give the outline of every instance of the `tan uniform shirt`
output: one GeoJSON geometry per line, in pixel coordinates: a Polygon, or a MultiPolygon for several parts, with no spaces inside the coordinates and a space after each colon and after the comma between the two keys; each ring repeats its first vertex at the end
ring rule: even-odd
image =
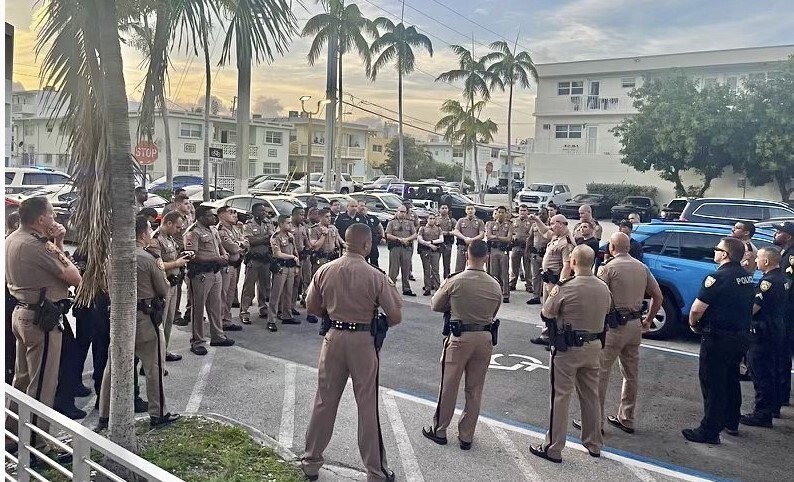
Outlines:
{"type": "Polygon", "coordinates": [[[479,269],[468,268],[451,276],[443,281],[431,300],[431,308],[435,311],[440,312],[451,311],[451,319],[460,320],[467,324],[479,324],[486,325],[491,324],[499,309],[502,301],[502,290],[498,281],[484,271],[479,269]]]}
{"type": "Polygon", "coordinates": [[[513,231],[512,223],[508,221],[501,222],[497,221],[491,221],[486,224],[486,230],[488,241],[500,243],[507,243],[512,241],[513,231]]]}
{"type": "Polygon", "coordinates": [[[166,297],[170,288],[163,266],[163,260],[148,252],[143,247],[136,247],[137,285],[137,300],[156,298],[154,297],[166,297]]]}
{"type": "Polygon", "coordinates": [[[636,312],[640,311],[642,307],[642,302],[645,297],[645,293],[652,293],[658,288],[658,284],[646,265],[632,257],[627,253],[620,253],[598,268],[598,277],[606,283],[612,294],[616,309],[626,310],[636,312]]]}
{"type": "Polygon", "coordinates": [[[292,233],[277,231],[271,238],[270,243],[274,259],[281,259],[277,254],[284,254],[294,256],[299,255],[296,249],[294,237],[292,233]]]}
{"type": "Polygon", "coordinates": [[[478,236],[480,234],[485,232],[485,224],[481,219],[474,217],[472,220],[467,217],[458,220],[455,229],[460,232],[463,236],[471,238],[478,236]]]}
{"type": "MultiPolygon", "coordinates": [[[[602,226],[599,224],[597,220],[593,219],[590,223],[591,223],[593,227],[592,231],[593,237],[599,240],[601,239],[603,230],[602,226]]],[[[582,238],[581,230],[582,222],[578,222],[574,228],[574,238],[582,238]]]]}
{"type": "Polygon", "coordinates": [[[274,227],[271,221],[266,218],[261,223],[256,221],[253,217],[246,222],[243,228],[243,233],[249,242],[249,249],[251,253],[262,254],[268,254],[270,251],[270,239],[274,233],[274,227]]]}
{"type": "Polygon", "coordinates": [[[521,247],[525,246],[529,238],[533,223],[529,218],[523,219],[519,217],[512,220],[513,228],[513,238],[515,241],[515,245],[521,247]]]}
{"type": "Polygon", "coordinates": [[[572,250],[576,245],[569,235],[567,234],[561,236],[554,236],[547,246],[545,255],[542,264],[542,269],[551,269],[555,274],[559,274],[563,266],[568,264],[572,250]]]}
{"type": "Polygon", "coordinates": [[[425,226],[419,228],[419,236],[423,241],[431,242],[439,240],[442,236],[442,229],[438,226],[429,226],[425,225],[425,226]]]}
{"type": "Polygon", "coordinates": [[[444,233],[450,234],[455,228],[456,224],[456,220],[449,216],[445,217],[441,216],[437,218],[437,225],[441,228],[444,233]]]}
{"type": "MultiPolygon", "coordinates": [[[[323,241],[319,249],[314,251],[329,253],[336,251],[340,241],[339,233],[336,227],[332,225],[328,225],[328,232],[323,241]]],[[[317,224],[310,230],[309,237],[310,241],[313,242],[323,237],[322,234],[321,225],[317,224]]]]}
{"type": "Polygon", "coordinates": [[[189,251],[194,251],[196,254],[195,260],[201,262],[226,254],[226,252],[222,245],[221,239],[215,226],[206,227],[198,223],[194,223],[186,232],[184,236],[185,249],[189,251]]]}
{"type": "Polygon", "coordinates": [[[413,235],[417,232],[415,223],[407,218],[401,220],[394,217],[386,226],[385,233],[401,238],[406,238],[413,235]]]}
{"type": "Polygon", "coordinates": [[[565,325],[570,324],[573,330],[583,330],[593,334],[603,331],[605,317],[611,307],[612,300],[610,290],[604,282],[592,275],[583,275],[570,278],[560,284],[553,287],[543,307],[543,312],[557,319],[557,326],[559,330],[563,330],[565,325]]]}
{"type": "MultiPolygon", "coordinates": [[[[171,262],[177,259],[179,254],[176,242],[172,237],[168,236],[161,232],[160,232],[155,239],[158,248],[163,262],[171,262]]],[[[173,268],[165,274],[170,275],[177,275],[181,269],[177,268],[173,268]]]]}
{"type": "Polygon", "coordinates": [[[6,282],[11,295],[15,297],[20,303],[35,304],[40,301],[40,289],[46,288],[46,299],[54,302],[67,298],[69,285],[59,277],[73,264],[63,252],[58,249],[54,243],[43,238],[34,232],[21,227],[6,238],[6,282]]]}
{"type": "MultiPolygon", "coordinates": [[[[387,313],[401,310],[402,302],[399,293],[386,274],[371,265],[360,255],[348,251],[340,258],[318,268],[307,290],[307,306],[321,306],[333,321],[368,324],[372,322],[375,309],[379,306],[387,313]]],[[[320,316],[325,313],[315,313],[320,316]]],[[[394,323],[390,318],[390,325],[394,323]]]]}
{"type": "Polygon", "coordinates": [[[418,216],[415,212],[411,211],[410,211],[406,213],[406,220],[407,220],[411,221],[417,230],[420,226],[420,221],[418,216]]]}
{"type": "Polygon", "coordinates": [[[552,234],[550,230],[543,234],[539,230],[536,223],[533,221],[530,229],[529,236],[527,242],[527,247],[533,247],[539,250],[544,249],[549,243],[550,238],[548,235],[552,234]]]}
{"type": "Polygon", "coordinates": [[[217,227],[222,246],[229,255],[229,262],[237,262],[244,250],[242,246],[242,240],[244,237],[237,226],[227,225],[221,222],[217,227]]]}
{"type": "Polygon", "coordinates": [[[308,230],[305,224],[298,224],[294,226],[293,236],[294,235],[295,248],[300,252],[309,247],[309,241],[308,230]]]}

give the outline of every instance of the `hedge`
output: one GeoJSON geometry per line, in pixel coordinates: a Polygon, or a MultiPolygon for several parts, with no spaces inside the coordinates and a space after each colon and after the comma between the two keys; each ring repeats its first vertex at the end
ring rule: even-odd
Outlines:
{"type": "Polygon", "coordinates": [[[658,193],[658,189],[653,186],[646,186],[627,184],[593,183],[586,184],[587,193],[592,194],[599,194],[604,195],[609,205],[617,205],[625,196],[646,196],[655,199],[658,193]]]}

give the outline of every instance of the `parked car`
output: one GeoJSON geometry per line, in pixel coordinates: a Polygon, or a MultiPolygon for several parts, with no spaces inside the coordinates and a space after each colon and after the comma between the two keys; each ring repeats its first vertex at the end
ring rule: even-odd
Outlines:
{"type": "Polygon", "coordinates": [[[493,220],[493,212],[495,208],[494,206],[477,203],[468,197],[462,194],[454,192],[448,192],[443,199],[445,203],[447,203],[449,207],[450,216],[456,219],[459,219],[466,216],[465,209],[468,204],[473,204],[475,207],[475,216],[480,219],[487,222],[493,220]]]}
{"type": "Polygon", "coordinates": [[[395,194],[404,199],[410,199],[416,205],[421,205],[428,210],[437,210],[442,196],[445,192],[443,188],[439,185],[434,183],[416,182],[397,182],[389,185],[387,192],[395,194]]]}
{"type": "Polygon", "coordinates": [[[667,204],[663,205],[660,214],[660,218],[664,220],[678,220],[688,202],[694,198],[683,197],[679,197],[672,200],[667,204]]]}
{"type": "Polygon", "coordinates": [[[314,195],[317,201],[317,209],[330,208],[331,201],[336,200],[340,202],[340,213],[344,211],[348,202],[354,198],[346,194],[336,193],[292,193],[291,197],[300,201],[304,206],[307,205],[307,200],[314,195]]]}
{"type": "Polygon", "coordinates": [[[286,180],[288,176],[285,174],[262,174],[248,179],[248,185],[249,189],[255,185],[269,179],[275,179],[286,180]]]}
{"type": "Polygon", "coordinates": [[[702,223],[731,224],[738,220],[757,221],[772,218],[794,216],[794,210],[785,203],[766,200],[740,199],[732,198],[701,198],[689,201],[680,217],[680,221],[698,222],[702,223]]]}
{"type": "Polygon", "coordinates": [[[640,217],[641,222],[649,222],[653,219],[658,217],[659,213],[659,208],[654,199],[644,196],[626,196],[619,203],[611,208],[611,216],[612,222],[617,223],[621,220],[626,218],[633,213],[637,213],[640,217]]]}
{"type": "Polygon", "coordinates": [[[5,167],[5,194],[12,194],[18,193],[32,189],[52,185],[61,185],[71,183],[72,179],[67,173],[49,168],[45,167],[5,167]]]}
{"type": "MultiPolygon", "coordinates": [[[[203,185],[204,180],[202,176],[190,175],[174,175],[173,180],[173,189],[181,188],[185,188],[189,186],[203,185]]],[[[147,190],[151,192],[166,190],[166,177],[164,176],[157,179],[147,186],[147,190]]]]}
{"type": "MultiPolygon", "coordinates": [[[[396,215],[396,211],[402,204],[403,200],[395,194],[391,193],[385,193],[371,191],[351,194],[351,198],[364,203],[367,207],[369,212],[373,214],[380,213],[387,214],[391,219],[396,215]]],[[[427,217],[431,212],[421,207],[414,206],[414,211],[420,219],[420,224],[423,225],[426,223],[427,217]]]]}
{"type": "MultiPolygon", "coordinates": [[[[341,177],[342,181],[339,193],[343,194],[347,194],[355,192],[355,185],[353,180],[349,173],[341,173],[341,177]]],[[[315,172],[310,174],[310,181],[318,182],[323,183],[325,178],[324,174],[315,172]]],[[[336,180],[334,176],[334,181],[331,183],[333,187],[336,180]]]]}
{"type": "MultiPolygon", "coordinates": [[[[184,187],[185,193],[189,198],[189,199],[195,206],[200,205],[203,201],[203,186],[200,185],[196,186],[188,186],[184,187]]],[[[216,190],[215,186],[209,186],[209,192],[210,200],[216,200],[225,198],[234,195],[233,191],[219,187],[216,190]]]]}
{"type": "MultiPolygon", "coordinates": [[[[722,238],[731,235],[731,225],[678,222],[663,222],[659,220],[653,220],[648,224],[637,225],[631,236],[643,245],[643,260],[661,287],[664,297],[662,308],[657,315],[650,331],[643,336],[653,339],[664,339],[672,337],[687,325],[689,311],[700,290],[705,277],[717,268],[713,260],[714,248],[722,238]]],[[[758,229],[752,241],[759,248],[769,246],[773,243],[773,231],[758,229]]],[[[760,281],[761,274],[758,270],[755,274],[756,281],[760,281]]]]}
{"type": "Polygon", "coordinates": [[[31,197],[46,197],[54,207],[65,207],[78,196],[77,192],[71,182],[66,184],[54,184],[31,189],[23,191],[17,194],[8,196],[18,202],[21,202],[31,197]]]}
{"type": "Polygon", "coordinates": [[[766,219],[755,223],[754,222],[756,229],[764,229],[775,230],[774,225],[781,224],[787,222],[794,222],[794,216],[787,216],[785,217],[779,217],[766,219]]]}
{"type": "Polygon", "coordinates": [[[604,195],[596,194],[578,194],[570,200],[563,203],[558,206],[559,212],[570,219],[578,219],[579,215],[579,208],[584,204],[591,206],[593,217],[596,219],[609,218],[611,207],[604,195]]]}
{"type": "Polygon", "coordinates": [[[516,194],[513,201],[515,211],[518,210],[519,205],[523,204],[527,206],[530,212],[537,213],[541,207],[548,206],[549,202],[553,202],[557,205],[564,203],[571,199],[571,193],[569,188],[566,184],[558,183],[531,183],[516,194]]]}
{"type": "Polygon", "coordinates": [[[382,176],[377,176],[363,185],[363,191],[374,190],[385,190],[390,183],[398,181],[397,176],[391,175],[380,175],[382,176]]]}
{"type": "Polygon", "coordinates": [[[254,204],[263,203],[274,213],[273,221],[275,222],[277,216],[282,215],[291,215],[292,211],[295,207],[304,207],[301,203],[290,196],[284,195],[263,196],[247,195],[237,195],[214,201],[206,202],[202,204],[218,208],[222,206],[229,206],[235,209],[238,214],[238,221],[245,223],[251,216],[251,209],[254,204]]]}
{"type": "Polygon", "coordinates": [[[446,185],[448,189],[446,190],[451,191],[457,190],[459,193],[464,194],[464,195],[468,193],[468,186],[466,183],[454,182],[447,182],[446,185]]]}

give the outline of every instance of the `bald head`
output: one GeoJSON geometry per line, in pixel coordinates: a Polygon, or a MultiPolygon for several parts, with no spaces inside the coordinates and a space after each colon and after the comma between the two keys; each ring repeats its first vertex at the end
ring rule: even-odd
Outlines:
{"type": "Polygon", "coordinates": [[[595,258],[595,253],[592,248],[582,243],[574,248],[571,254],[571,262],[574,274],[578,276],[587,274],[592,275],[592,269],[595,258]]]}
{"type": "Polygon", "coordinates": [[[348,227],[345,233],[345,242],[346,240],[348,250],[366,257],[370,252],[372,244],[372,236],[371,231],[368,225],[360,223],[355,223],[348,227]]]}
{"type": "Polygon", "coordinates": [[[625,234],[621,232],[616,232],[610,236],[610,250],[613,254],[624,253],[628,253],[630,249],[630,238],[625,234]]]}

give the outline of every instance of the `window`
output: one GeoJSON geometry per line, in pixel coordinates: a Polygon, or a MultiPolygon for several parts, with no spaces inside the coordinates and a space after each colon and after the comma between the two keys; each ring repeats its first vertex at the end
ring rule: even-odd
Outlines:
{"type": "Polygon", "coordinates": [[[555,125],[556,130],[555,135],[557,139],[564,138],[582,138],[582,125],[555,125]]]}
{"type": "Polygon", "coordinates": [[[789,211],[785,209],[776,207],[769,207],[769,218],[784,217],[791,217],[792,213],[789,211]]]}
{"type": "Polygon", "coordinates": [[[185,173],[196,172],[196,173],[200,172],[200,167],[201,161],[197,159],[178,159],[177,172],[185,173]]]}
{"type": "Polygon", "coordinates": [[[6,172],[5,177],[5,184],[8,185],[12,183],[13,183],[15,176],[16,173],[14,172],[6,172]]]}
{"type": "Polygon", "coordinates": [[[265,144],[275,144],[282,145],[282,132],[274,131],[266,131],[265,140],[265,144]]]}
{"type": "Polygon", "coordinates": [[[566,81],[564,82],[558,82],[558,95],[582,95],[583,91],[584,81],[566,81]]]}
{"type": "Polygon", "coordinates": [[[44,185],[48,184],[48,179],[46,173],[25,173],[23,177],[22,185],[29,185],[33,186],[40,185],[44,185]]]}
{"type": "Polygon", "coordinates": [[[202,125],[198,123],[180,122],[180,137],[183,137],[201,139],[202,137],[202,125]]]}
{"type": "Polygon", "coordinates": [[[680,239],[680,257],[688,260],[713,262],[714,253],[713,249],[720,241],[722,236],[713,234],[697,233],[679,233],[680,239]]]}
{"type": "Polygon", "coordinates": [[[438,157],[437,156],[439,155],[439,151],[437,150],[434,151],[434,156],[438,157]]]}
{"type": "Polygon", "coordinates": [[[621,83],[623,88],[634,88],[636,85],[636,79],[633,77],[625,77],[621,79],[621,83]]]}
{"type": "Polygon", "coordinates": [[[735,206],[724,204],[710,204],[704,204],[695,210],[694,214],[707,217],[735,217],[735,213],[736,211],[735,206]]]}
{"type": "Polygon", "coordinates": [[[255,161],[251,161],[253,162],[249,162],[249,166],[248,177],[251,178],[257,176],[257,168],[256,170],[257,165],[255,161]]]}
{"type": "Polygon", "coordinates": [[[47,121],[45,128],[47,133],[51,133],[53,131],[55,124],[56,123],[52,120],[48,121],[47,121]]]}
{"type": "Polygon", "coordinates": [[[460,146],[453,146],[453,155],[452,153],[453,158],[456,157],[458,158],[463,157],[463,148],[460,146]]]}
{"type": "Polygon", "coordinates": [[[492,148],[491,150],[490,157],[493,158],[498,158],[500,149],[496,148],[492,148]]]}
{"type": "Polygon", "coordinates": [[[268,149],[267,151],[268,157],[277,157],[278,155],[278,150],[276,149],[268,149]]]}
{"type": "Polygon", "coordinates": [[[45,154],[44,157],[44,164],[51,165],[53,164],[53,155],[51,154],[45,154]]]}
{"type": "Polygon", "coordinates": [[[70,182],[72,180],[69,177],[61,174],[52,173],[48,175],[48,184],[65,184],[70,182]]]}
{"type": "MultiPolygon", "coordinates": [[[[243,197],[241,198],[236,198],[232,200],[228,205],[237,210],[250,211],[252,206],[252,198],[248,197],[243,197]]],[[[256,200],[257,203],[262,201],[256,200]]]]}
{"type": "Polygon", "coordinates": [[[25,122],[24,125],[24,135],[27,136],[31,136],[35,135],[35,125],[34,125],[30,122],[25,122]]]}
{"type": "Polygon", "coordinates": [[[280,174],[280,163],[270,163],[266,162],[264,163],[263,164],[263,169],[262,174],[280,174]]]}
{"type": "Polygon", "coordinates": [[[669,236],[669,233],[665,232],[648,237],[643,243],[643,252],[653,254],[660,254],[665,246],[666,241],[669,236]]]}
{"type": "Polygon", "coordinates": [[[289,141],[292,142],[297,141],[297,135],[290,134],[289,141]]]}
{"type": "Polygon", "coordinates": [[[374,152],[381,153],[383,150],[383,146],[381,145],[373,145],[372,147],[372,151],[374,152]]]}
{"type": "Polygon", "coordinates": [[[758,206],[738,205],[737,208],[736,219],[741,219],[753,221],[761,220],[766,218],[763,213],[764,207],[758,206]]]}
{"type": "Polygon", "coordinates": [[[196,144],[194,143],[185,143],[184,146],[184,152],[189,153],[196,153],[196,144]]]}

